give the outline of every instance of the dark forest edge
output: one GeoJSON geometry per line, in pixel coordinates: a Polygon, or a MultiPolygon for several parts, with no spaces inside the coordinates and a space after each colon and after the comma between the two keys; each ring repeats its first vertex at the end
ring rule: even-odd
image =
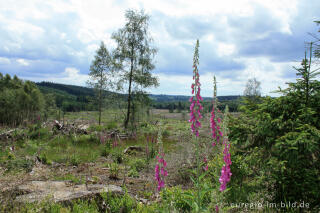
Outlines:
{"type": "MultiPolygon", "coordinates": [[[[63,102],[65,103],[66,111],[94,110],[96,110],[92,104],[91,104],[94,100],[95,91],[91,88],[73,85],[61,84],[50,82],[37,82],[36,84],[39,88],[41,92],[45,94],[54,93],[56,96],[56,105],[61,107],[63,102]]],[[[161,95],[150,94],[149,97],[152,101],[151,106],[156,109],[161,109],[176,110],[177,112],[181,110],[187,110],[189,107],[189,102],[190,96],[180,95],[169,95],[159,94],[161,95]]],[[[234,112],[238,111],[238,106],[241,100],[241,96],[231,95],[227,96],[217,96],[220,103],[220,108],[222,111],[227,103],[230,111],[234,112]]],[[[125,100],[127,96],[125,94],[121,94],[107,91],[105,91],[107,97],[114,95],[123,100],[125,100]]],[[[212,102],[212,97],[204,97],[204,101],[210,103],[212,102]]],[[[209,109],[209,105],[206,107],[209,109]]]]}

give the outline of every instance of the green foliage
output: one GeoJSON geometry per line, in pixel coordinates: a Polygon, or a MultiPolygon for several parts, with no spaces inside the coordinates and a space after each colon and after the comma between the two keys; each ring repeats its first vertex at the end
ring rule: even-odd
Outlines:
{"type": "Polygon", "coordinates": [[[32,140],[28,140],[21,144],[16,151],[20,156],[25,155],[33,156],[37,156],[44,162],[51,164],[52,162],[63,163],[76,166],[84,162],[92,162],[96,160],[101,155],[101,151],[104,146],[97,141],[96,136],[84,135],[76,137],[74,136],[68,136],[60,136],[47,140],[46,137],[32,140]]]}
{"type": "MultiPolygon", "coordinates": [[[[162,95],[154,95],[150,94],[149,96],[152,100],[152,104],[150,105],[154,108],[159,109],[166,109],[171,111],[169,112],[174,112],[176,109],[178,113],[189,110],[190,103],[189,100],[190,96],[184,96],[162,95]]],[[[240,96],[218,96],[218,99],[219,103],[218,107],[222,112],[227,104],[229,107],[229,111],[232,112],[236,112],[238,111],[238,107],[240,104],[241,100],[240,96]]],[[[204,112],[210,112],[212,109],[212,98],[204,97],[203,96],[204,101],[202,103],[204,108],[204,112]]]]}
{"type": "Polygon", "coordinates": [[[43,109],[44,103],[44,99],[42,94],[34,83],[27,81],[24,82],[15,76],[11,79],[10,75],[6,74],[3,78],[0,78],[0,124],[7,125],[17,125],[21,124],[25,120],[35,120],[41,113],[43,109]]]}
{"type": "Polygon", "coordinates": [[[109,173],[110,171],[109,177],[114,179],[118,179],[119,172],[120,168],[118,164],[116,163],[111,163],[109,166],[109,173]]]}
{"type": "Polygon", "coordinates": [[[116,213],[120,212],[127,213],[132,212],[132,210],[136,208],[137,204],[134,198],[132,198],[126,191],[125,194],[122,196],[116,195],[109,192],[105,192],[105,193],[100,194],[107,205],[107,212],[116,213]]]}
{"type": "Polygon", "coordinates": [[[117,129],[118,127],[117,122],[113,121],[111,122],[109,122],[106,126],[106,127],[108,130],[117,129]]]}
{"type": "Polygon", "coordinates": [[[208,207],[211,200],[211,198],[210,191],[213,189],[209,189],[209,185],[207,184],[203,184],[202,187],[203,187],[201,193],[201,201],[202,205],[201,210],[197,202],[197,193],[194,189],[182,190],[181,187],[177,186],[177,187],[166,188],[160,192],[160,194],[162,201],[161,206],[162,204],[162,208],[168,208],[169,212],[208,212],[210,211],[206,208],[208,207]]]}
{"type": "Polygon", "coordinates": [[[162,135],[163,138],[168,138],[170,136],[170,132],[168,128],[167,128],[163,130],[162,135]]]}
{"type": "Polygon", "coordinates": [[[72,155],[71,156],[69,160],[69,163],[73,166],[78,166],[80,162],[80,160],[79,156],[78,156],[74,154],[72,155]]]}
{"type": "Polygon", "coordinates": [[[76,146],[76,144],[79,145],[84,144],[82,145],[89,144],[96,144],[100,143],[100,142],[96,134],[92,133],[89,135],[81,135],[75,138],[73,138],[73,142],[76,146]]]}
{"type": "Polygon", "coordinates": [[[93,200],[91,201],[85,201],[80,200],[73,202],[72,211],[72,213],[98,213],[100,212],[98,206],[93,200]]]}
{"type": "Polygon", "coordinates": [[[51,160],[48,159],[46,153],[41,153],[39,157],[41,162],[41,163],[45,164],[50,165],[52,164],[51,160]]]}
{"type": "Polygon", "coordinates": [[[157,50],[150,45],[152,40],[149,36],[148,29],[149,16],[145,15],[143,11],[139,12],[132,10],[127,10],[125,16],[127,21],[124,27],[120,29],[115,33],[114,32],[111,38],[115,40],[117,46],[113,54],[115,62],[116,76],[118,76],[118,88],[121,89],[124,85],[128,85],[128,102],[125,124],[126,129],[131,120],[132,106],[135,94],[143,93],[142,89],[158,85],[158,79],[152,75],[151,71],[154,69],[153,58],[157,50]]]}
{"type": "Polygon", "coordinates": [[[49,128],[42,128],[40,125],[40,123],[36,124],[34,124],[29,126],[28,131],[28,137],[33,140],[38,139],[48,139],[51,135],[52,137],[52,135],[48,129],[49,128]]]}
{"type": "Polygon", "coordinates": [[[128,175],[129,177],[138,178],[139,176],[139,172],[135,169],[137,168],[130,168],[129,172],[128,170],[128,175]]]}
{"type": "Polygon", "coordinates": [[[119,148],[114,148],[116,149],[112,149],[111,154],[111,155],[113,162],[118,163],[119,163],[119,164],[123,162],[124,156],[122,150],[119,148]]]}
{"type": "Polygon", "coordinates": [[[136,159],[134,160],[129,162],[130,168],[133,169],[134,169],[139,172],[140,171],[145,168],[146,164],[146,162],[142,159],[136,159]]]}
{"type": "MultiPolygon", "coordinates": [[[[236,159],[242,156],[248,156],[244,159],[249,159],[252,157],[250,168],[256,168],[253,170],[246,171],[247,175],[253,179],[252,182],[260,186],[254,189],[262,188],[263,183],[269,191],[275,192],[274,196],[270,199],[274,202],[288,201],[295,202],[299,202],[304,201],[310,203],[311,208],[316,208],[319,204],[317,198],[320,192],[320,186],[319,173],[320,169],[319,165],[320,119],[320,107],[319,109],[320,97],[319,82],[315,78],[317,73],[311,71],[311,66],[310,61],[305,58],[301,64],[301,68],[296,68],[298,80],[294,83],[289,83],[287,89],[278,91],[284,95],[276,99],[268,97],[263,99],[261,104],[256,105],[254,111],[247,105],[243,105],[244,108],[249,107],[250,110],[244,110],[243,115],[236,119],[232,119],[230,129],[230,138],[237,146],[236,159]]],[[[255,188],[249,188],[245,191],[251,191],[255,188]]],[[[245,171],[237,170],[241,173],[245,171]]]]}
{"type": "Polygon", "coordinates": [[[83,200],[76,200],[72,202],[69,206],[64,206],[63,204],[51,202],[51,201],[46,199],[46,200],[40,202],[28,203],[24,205],[15,205],[15,206],[11,208],[13,209],[5,208],[6,212],[22,212],[31,213],[35,212],[56,213],[98,213],[101,211],[100,210],[97,204],[94,200],[87,201],[83,200]]]}
{"type": "Polygon", "coordinates": [[[89,75],[90,79],[87,83],[88,85],[96,90],[96,98],[98,103],[99,119],[99,126],[101,123],[101,116],[105,95],[104,91],[112,86],[112,84],[110,76],[112,68],[113,60],[103,42],[101,42],[101,44],[99,48],[96,53],[95,57],[90,67],[90,71],[89,75]]]}
{"type": "Polygon", "coordinates": [[[32,169],[34,165],[34,162],[28,159],[22,158],[13,158],[9,159],[3,163],[5,168],[6,168],[8,172],[12,171],[21,170],[25,170],[26,172],[30,172],[32,169]]]}
{"type": "Polygon", "coordinates": [[[187,190],[185,191],[183,190],[179,187],[174,187],[170,188],[166,188],[163,190],[162,190],[160,194],[163,201],[164,202],[171,204],[177,210],[181,212],[190,212],[192,209],[192,204],[189,202],[191,198],[192,200],[193,191],[191,190],[187,190]]]}
{"type": "Polygon", "coordinates": [[[63,180],[70,181],[75,184],[84,184],[85,182],[84,177],[83,179],[76,176],[72,174],[67,174],[64,176],[60,177],[56,177],[55,180],[63,180]]]}
{"type": "Polygon", "coordinates": [[[244,100],[246,104],[247,109],[252,110],[254,110],[256,105],[260,102],[261,96],[261,82],[256,79],[257,78],[251,78],[253,79],[248,79],[244,92],[244,100]]]}
{"type": "Polygon", "coordinates": [[[7,156],[7,160],[14,160],[15,159],[15,155],[11,152],[8,152],[7,156]]]}
{"type": "Polygon", "coordinates": [[[107,142],[105,146],[106,147],[103,147],[101,154],[101,156],[106,157],[108,157],[112,151],[111,143],[109,143],[107,142]]]}
{"type": "Polygon", "coordinates": [[[130,161],[129,160],[130,171],[129,169],[128,176],[131,177],[139,177],[139,172],[146,167],[146,161],[145,161],[142,159],[136,158],[138,159],[134,159],[130,161]]]}

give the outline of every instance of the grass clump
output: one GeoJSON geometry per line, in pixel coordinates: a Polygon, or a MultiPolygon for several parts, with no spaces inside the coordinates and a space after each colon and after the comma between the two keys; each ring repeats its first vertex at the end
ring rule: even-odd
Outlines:
{"type": "Polygon", "coordinates": [[[3,163],[4,167],[6,168],[7,172],[14,171],[25,170],[23,171],[29,172],[31,171],[34,165],[34,162],[30,160],[23,158],[17,158],[15,159],[9,160],[3,163]]]}
{"type": "Polygon", "coordinates": [[[109,192],[105,192],[105,193],[100,194],[107,205],[107,212],[116,213],[121,212],[126,213],[130,212],[137,207],[137,203],[135,199],[133,198],[126,192],[125,193],[123,196],[115,195],[109,192]]]}
{"type": "Polygon", "coordinates": [[[120,164],[122,163],[124,159],[124,155],[121,149],[117,148],[118,149],[113,149],[111,152],[111,157],[113,161],[114,162],[120,164]]]}
{"type": "Polygon", "coordinates": [[[81,178],[76,176],[72,174],[66,174],[65,176],[57,177],[56,176],[55,180],[62,181],[69,181],[75,184],[85,184],[85,182],[84,178],[81,178]]]}
{"type": "Polygon", "coordinates": [[[113,179],[118,179],[118,177],[120,169],[119,165],[116,163],[112,163],[110,164],[109,165],[109,173],[110,171],[109,177],[113,179]]]}

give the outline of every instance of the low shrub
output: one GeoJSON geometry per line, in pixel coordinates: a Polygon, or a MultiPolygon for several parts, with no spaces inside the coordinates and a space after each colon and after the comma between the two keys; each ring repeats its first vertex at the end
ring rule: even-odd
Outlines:
{"type": "Polygon", "coordinates": [[[76,176],[72,174],[66,174],[65,176],[57,177],[54,179],[57,180],[70,181],[75,184],[84,184],[85,182],[85,180],[76,176]]]}
{"type": "Polygon", "coordinates": [[[47,153],[41,153],[39,157],[41,162],[41,163],[49,165],[53,164],[52,163],[52,161],[48,159],[47,155],[45,154],[47,153]]]}
{"type": "Polygon", "coordinates": [[[129,178],[130,177],[137,178],[139,177],[139,172],[135,169],[137,168],[131,168],[128,173],[129,178]]]}
{"type": "Polygon", "coordinates": [[[110,171],[109,177],[113,179],[118,179],[119,171],[120,169],[118,164],[116,163],[111,163],[109,166],[109,173],[110,171]]]}
{"type": "Polygon", "coordinates": [[[145,168],[146,164],[146,162],[144,160],[140,159],[137,159],[133,160],[129,162],[130,168],[135,170],[139,172],[143,169],[145,168]]]}
{"type": "MultiPolygon", "coordinates": [[[[99,208],[95,201],[94,200],[88,201],[78,200],[73,202],[72,211],[74,213],[97,213],[99,212],[99,208]]],[[[59,212],[61,212],[60,210],[59,212]]]]}
{"type": "Polygon", "coordinates": [[[123,152],[119,149],[113,149],[111,152],[111,156],[114,163],[116,163],[121,164],[123,161],[124,157],[123,152]]]}
{"type": "Polygon", "coordinates": [[[116,129],[118,128],[117,122],[113,121],[111,122],[109,122],[106,126],[106,128],[107,130],[116,129]]]}
{"type": "Polygon", "coordinates": [[[187,195],[192,193],[192,191],[190,190],[185,191],[183,190],[179,187],[173,187],[171,188],[166,188],[165,190],[161,191],[160,195],[163,201],[166,203],[173,205],[173,207],[181,212],[190,212],[192,208],[188,201],[191,198],[187,195]]]}
{"type": "Polygon", "coordinates": [[[7,170],[7,171],[20,170],[25,170],[26,172],[30,172],[32,169],[34,165],[34,162],[30,160],[24,159],[25,158],[21,159],[18,158],[16,159],[9,160],[4,163],[4,165],[7,170]]]}
{"type": "Polygon", "coordinates": [[[131,212],[137,207],[137,203],[135,199],[133,198],[126,192],[123,196],[115,195],[109,192],[105,192],[105,193],[100,194],[107,205],[107,210],[106,212],[116,213],[120,212],[125,213],[131,212]]]}
{"type": "Polygon", "coordinates": [[[79,156],[78,156],[74,154],[72,155],[71,156],[69,160],[69,163],[74,166],[78,166],[80,164],[80,160],[79,156]]]}
{"type": "Polygon", "coordinates": [[[103,148],[101,152],[101,156],[106,157],[108,157],[112,151],[111,144],[112,143],[106,143],[105,147],[103,148]]]}

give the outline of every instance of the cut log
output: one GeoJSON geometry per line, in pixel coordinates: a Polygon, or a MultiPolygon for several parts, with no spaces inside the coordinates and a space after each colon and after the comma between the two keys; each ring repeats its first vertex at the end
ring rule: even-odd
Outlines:
{"type": "Polygon", "coordinates": [[[129,154],[133,151],[143,152],[144,150],[144,148],[139,146],[130,146],[128,147],[124,150],[124,154],[129,154]]]}
{"type": "Polygon", "coordinates": [[[54,120],[54,127],[55,127],[59,130],[61,130],[63,126],[63,125],[58,122],[60,121],[54,120]]]}

